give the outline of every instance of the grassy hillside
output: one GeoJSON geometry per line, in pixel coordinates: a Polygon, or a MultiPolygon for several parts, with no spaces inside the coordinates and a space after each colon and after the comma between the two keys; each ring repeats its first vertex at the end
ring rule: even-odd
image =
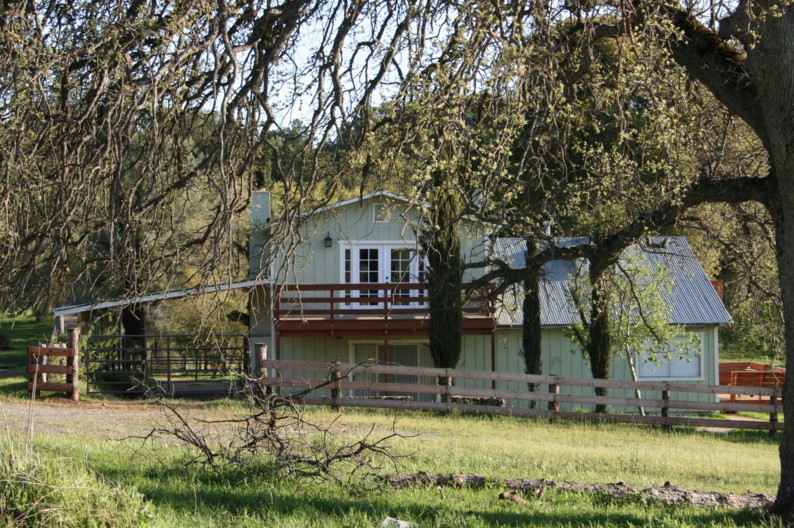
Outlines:
{"type": "Polygon", "coordinates": [[[11,337],[13,349],[6,351],[0,351],[0,369],[23,369],[27,362],[27,347],[49,342],[53,328],[53,318],[46,318],[38,323],[33,315],[27,313],[13,318],[0,318],[0,331],[11,337]]]}

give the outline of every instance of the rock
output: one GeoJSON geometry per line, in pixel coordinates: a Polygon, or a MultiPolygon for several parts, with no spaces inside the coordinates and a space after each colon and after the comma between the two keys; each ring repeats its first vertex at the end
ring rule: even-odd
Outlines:
{"type": "Polygon", "coordinates": [[[389,517],[387,517],[379,526],[382,528],[418,528],[418,524],[389,517]]]}

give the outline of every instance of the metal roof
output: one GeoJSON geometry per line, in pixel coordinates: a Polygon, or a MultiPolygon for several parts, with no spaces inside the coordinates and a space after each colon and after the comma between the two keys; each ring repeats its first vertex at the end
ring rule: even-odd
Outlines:
{"type": "MultiPolygon", "coordinates": [[[[726,324],[732,322],[731,318],[703,270],[688,243],[684,237],[655,237],[650,247],[643,245],[632,246],[626,250],[626,255],[635,255],[646,261],[652,271],[662,266],[668,270],[672,285],[667,301],[672,307],[670,323],[682,325],[726,324]]],[[[541,282],[541,325],[548,327],[568,326],[578,321],[578,316],[567,296],[573,276],[587,269],[587,263],[567,260],[554,260],[544,264],[541,282]]],[[[522,326],[521,288],[514,288],[505,293],[497,321],[500,326],[517,327],[522,326]]],[[[515,268],[523,267],[525,263],[526,244],[522,239],[496,239],[493,246],[494,253],[515,268]]],[[[585,243],[586,238],[566,238],[555,243],[561,247],[585,243]]]]}
{"type": "Polygon", "coordinates": [[[139,304],[194,295],[218,292],[233,289],[251,287],[262,284],[270,284],[270,279],[247,280],[207,285],[201,287],[177,289],[151,293],[137,297],[122,299],[115,299],[93,303],[86,303],[54,308],[54,316],[59,316],[74,315],[74,314],[135,304],[139,304]]]}

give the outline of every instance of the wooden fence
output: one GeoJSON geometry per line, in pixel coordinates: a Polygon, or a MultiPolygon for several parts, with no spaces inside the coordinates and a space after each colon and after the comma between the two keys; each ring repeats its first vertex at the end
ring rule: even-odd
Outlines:
{"type": "Polygon", "coordinates": [[[405,367],[400,366],[267,360],[259,361],[261,383],[273,390],[325,389],[331,396],[320,396],[308,392],[302,401],[307,404],[341,407],[357,407],[447,411],[456,410],[469,413],[490,414],[621,423],[652,424],[665,426],[728,427],[736,429],[782,430],[783,424],[778,421],[778,414],[782,412],[780,387],[743,387],[657,381],[640,381],[607,380],[450,369],[405,367]],[[561,388],[577,387],[639,390],[647,394],[660,393],[660,397],[625,397],[572,394],[561,388]],[[601,404],[630,408],[642,408],[650,412],[644,416],[638,413],[599,413],[559,409],[561,403],[591,406],[601,404]],[[536,391],[477,388],[456,385],[455,380],[489,380],[494,387],[496,382],[535,383],[536,391]],[[740,411],[769,413],[769,421],[723,420],[715,418],[684,416],[680,414],[691,414],[740,411]],[[769,403],[719,402],[716,394],[762,396],[769,399],[769,403]],[[538,402],[534,408],[471,404],[479,399],[538,402]],[[389,376],[431,377],[438,380],[437,384],[397,383],[389,382],[389,376]],[[671,398],[671,394],[714,394],[714,401],[695,401],[671,398]],[[355,374],[381,375],[383,381],[354,381],[355,374]],[[415,401],[405,398],[406,394],[434,396],[435,401],[415,401]],[[356,396],[357,392],[378,393],[377,398],[356,396]],[[308,374],[286,377],[281,375],[282,371],[308,374]]]}
{"type": "Polygon", "coordinates": [[[78,345],[79,331],[75,328],[69,330],[67,348],[53,347],[28,347],[29,364],[27,370],[29,377],[27,387],[30,392],[50,391],[67,393],[69,397],[75,401],[79,401],[79,354],[78,345]],[[59,382],[53,382],[48,376],[55,375],[65,376],[65,381],[59,382]],[[53,358],[63,358],[63,362],[55,365],[53,358]]]}

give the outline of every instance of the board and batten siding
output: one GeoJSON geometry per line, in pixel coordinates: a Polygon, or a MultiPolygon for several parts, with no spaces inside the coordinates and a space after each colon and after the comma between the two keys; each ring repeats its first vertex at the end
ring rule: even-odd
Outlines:
{"type": "MultiPolygon", "coordinates": [[[[281,359],[296,360],[323,362],[350,361],[351,342],[382,342],[382,338],[375,337],[369,338],[290,337],[281,339],[281,359]]],[[[592,378],[586,359],[560,328],[542,330],[543,364],[543,374],[583,378],[592,378]]],[[[498,329],[495,335],[496,345],[496,370],[500,372],[524,373],[524,364],[521,355],[521,329],[498,329]]],[[[491,371],[491,335],[467,335],[465,339],[458,369],[491,371]]],[[[680,380],[694,383],[717,384],[716,353],[718,334],[717,325],[690,329],[703,334],[702,361],[703,375],[700,380],[680,380]]],[[[612,358],[612,379],[631,380],[627,362],[622,358],[612,358]]],[[[716,402],[714,395],[675,392],[671,394],[671,399],[716,402]]],[[[491,382],[487,380],[458,379],[455,383],[463,387],[480,388],[491,388],[491,382]]],[[[527,384],[512,382],[497,382],[497,389],[527,391],[527,384]]],[[[563,393],[593,396],[593,389],[585,387],[564,387],[563,393]]],[[[609,396],[634,398],[634,391],[622,389],[610,389],[609,396]]],[[[417,338],[391,338],[389,343],[394,346],[404,343],[417,343],[417,338]]],[[[582,404],[561,404],[562,409],[585,409],[592,407],[582,404]]],[[[528,407],[528,401],[510,400],[507,406],[528,407]]],[[[283,371],[285,377],[305,377],[307,373],[283,371]]],[[[660,391],[642,393],[645,398],[661,398],[660,391]]],[[[635,408],[613,406],[613,410],[632,412],[635,408]]],[[[316,372],[317,378],[325,378],[328,372],[316,372]]]]}
{"type": "MultiPolygon", "coordinates": [[[[587,359],[569,339],[562,328],[548,328],[542,330],[542,374],[547,375],[554,375],[579,378],[592,378],[587,359]]],[[[524,373],[524,363],[521,354],[521,329],[497,329],[496,334],[496,370],[500,372],[524,373]]],[[[686,382],[708,384],[717,384],[718,378],[717,366],[718,362],[718,325],[708,325],[689,329],[702,335],[701,359],[702,375],[699,379],[671,380],[686,382]]],[[[491,370],[490,359],[490,336],[465,336],[460,368],[468,369],[470,364],[479,365],[475,370],[491,370]]],[[[612,379],[631,380],[630,370],[627,362],[623,357],[612,358],[612,379]]],[[[682,393],[671,393],[671,399],[714,402],[717,396],[706,394],[682,393]]],[[[527,390],[526,384],[511,382],[497,382],[497,388],[505,390],[527,390]]],[[[564,387],[563,391],[570,394],[593,395],[593,389],[585,387],[564,387]]],[[[617,397],[634,397],[633,390],[611,389],[609,395],[617,397]]],[[[459,380],[463,386],[479,387],[484,385],[478,380],[459,380]]],[[[583,408],[588,406],[572,404],[562,404],[562,409],[583,408]]],[[[657,391],[642,395],[649,398],[661,398],[661,393],[657,391]]],[[[509,401],[508,405],[526,407],[529,402],[509,401]]],[[[619,411],[623,410],[630,411],[634,408],[615,408],[619,411]]],[[[489,387],[491,382],[485,382],[489,387]]]]}
{"type": "MultiPolygon", "coordinates": [[[[274,272],[276,283],[305,284],[335,284],[340,282],[342,257],[342,243],[403,244],[407,247],[417,247],[416,230],[420,223],[420,212],[417,206],[383,196],[376,196],[371,198],[317,212],[306,218],[301,228],[301,236],[295,247],[294,254],[286,258],[283,254],[276,262],[274,272]],[[375,205],[383,205],[388,213],[388,221],[375,222],[375,205]],[[333,241],[331,248],[325,248],[325,240],[329,235],[333,241]]],[[[481,260],[485,254],[485,229],[474,222],[464,221],[461,230],[461,250],[465,262],[475,262],[481,260]]],[[[483,270],[466,271],[464,282],[482,274],[483,270]]]]}

